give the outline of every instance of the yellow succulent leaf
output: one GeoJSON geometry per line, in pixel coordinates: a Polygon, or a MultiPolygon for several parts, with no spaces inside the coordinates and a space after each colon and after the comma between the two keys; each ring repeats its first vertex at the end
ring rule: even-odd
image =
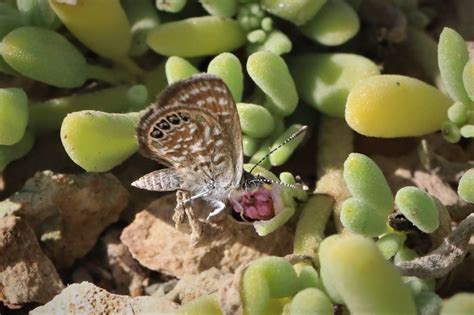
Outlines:
{"type": "Polygon", "coordinates": [[[195,17],[172,22],[165,23],[160,25],[150,32],[147,39],[147,44],[156,52],[162,55],[169,56],[190,57],[209,56],[234,50],[245,44],[246,40],[245,33],[239,23],[232,19],[212,16],[205,16],[201,17],[195,17]]]}
{"type": "Polygon", "coordinates": [[[120,4],[119,0],[77,0],[75,5],[50,0],[50,5],[69,31],[75,35],[77,39],[90,49],[99,55],[117,61],[125,60],[131,44],[131,33],[129,23],[125,13],[120,4]]]}
{"type": "Polygon", "coordinates": [[[400,75],[376,75],[359,82],[350,92],[346,105],[345,118],[350,127],[359,133],[367,136],[387,138],[419,136],[434,132],[440,129],[442,123],[448,119],[447,111],[452,102],[449,98],[434,87],[414,78],[400,75]]]}

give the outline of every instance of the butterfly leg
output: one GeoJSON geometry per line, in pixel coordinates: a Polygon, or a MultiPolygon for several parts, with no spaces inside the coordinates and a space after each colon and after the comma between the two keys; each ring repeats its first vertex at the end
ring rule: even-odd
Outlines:
{"type": "Polygon", "coordinates": [[[175,212],[173,216],[173,219],[176,225],[177,226],[184,221],[185,214],[191,221],[195,219],[194,213],[190,210],[192,207],[191,201],[206,195],[210,191],[205,191],[196,195],[191,196],[188,191],[180,190],[176,190],[176,203],[175,212]]]}
{"type": "Polygon", "coordinates": [[[174,223],[175,221],[175,228],[177,228],[184,222],[185,212],[185,204],[186,202],[189,198],[189,192],[184,191],[180,190],[176,190],[176,205],[174,211],[173,218],[172,216],[174,223]]]}
{"type": "Polygon", "coordinates": [[[217,200],[213,200],[212,202],[211,200],[211,204],[214,208],[214,210],[213,211],[209,213],[206,220],[208,220],[212,217],[217,215],[223,211],[225,209],[226,205],[221,201],[217,200]]]}
{"type": "Polygon", "coordinates": [[[191,198],[189,192],[180,190],[177,190],[176,195],[176,199],[177,203],[175,209],[173,217],[175,224],[175,228],[179,230],[181,225],[184,221],[185,215],[189,223],[188,224],[191,229],[191,234],[190,236],[193,243],[197,243],[202,233],[202,228],[201,223],[196,216],[196,215],[192,206],[189,202],[191,198]]]}
{"type": "Polygon", "coordinates": [[[185,203],[191,202],[191,201],[207,195],[208,193],[209,195],[210,190],[207,190],[205,191],[192,196],[184,202],[187,202],[185,203]]]}

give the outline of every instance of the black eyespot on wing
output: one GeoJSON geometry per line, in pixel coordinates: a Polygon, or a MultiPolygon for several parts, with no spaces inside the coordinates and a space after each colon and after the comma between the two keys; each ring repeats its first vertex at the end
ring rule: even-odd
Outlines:
{"type": "Polygon", "coordinates": [[[164,133],[160,130],[156,128],[153,128],[152,132],[150,134],[151,137],[158,139],[162,138],[164,135],[164,133]]]}
{"type": "Polygon", "coordinates": [[[188,122],[190,119],[191,118],[189,113],[185,112],[179,112],[178,114],[181,119],[186,122],[188,122]]]}
{"type": "Polygon", "coordinates": [[[166,118],[170,123],[174,125],[178,125],[180,124],[180,120],[179,117],[175,114],[171,114],[173,115],[168,115],[166,118]]]}
{"type": "Polygon", "coordinates": [[[169,130],[171,128],[170,124],[165,120],[164,119],[160,120],[157,124],[157,127],[161,129],[162,130],[169,130]]]}

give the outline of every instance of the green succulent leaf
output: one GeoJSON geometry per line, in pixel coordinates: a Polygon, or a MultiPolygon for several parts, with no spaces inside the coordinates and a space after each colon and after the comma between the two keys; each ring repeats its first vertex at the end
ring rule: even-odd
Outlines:
{"type": "Polygon", "coordinates": [[[20,141],[24,136],[28,121],[28,101],[26,93],[22,89],[16,88],[0,88],[0,145],[11,145],[20,141]]]}
{"type": "Polygon", "coordinates": [[[120,114],[114,114],[95,111],[81,111],[70,114],[65,118],[61,127],[61,140],[67,153],[74,162],[89,172],[103,172],[108,171],[121,163],[138,150],[138,142],[136,136],[136,129],[139,117],[138,113],[120,114]]]}
{"type": "Polygon", "coordinates": [[[85,59],[79,51],[65,38],[61,35],[53,31],[37,27],[25,26],[16,29],[3,38],[0,48],[0,52],[6,63],[16,71],[29,78],[49,84],[57,87],[68,88],[79,87],[84,83],[87,78],[87,65],[85,59]]]}
{"type": "Polygon", "coordinates": [[[408,186],[400,189],[397,193],[395,198],[395,202],[400,212],[402,212],[406,218],[422,231],[426,233],[433,233],[439,226],[439,212],[433,197],[416,187],[408,186]]]}

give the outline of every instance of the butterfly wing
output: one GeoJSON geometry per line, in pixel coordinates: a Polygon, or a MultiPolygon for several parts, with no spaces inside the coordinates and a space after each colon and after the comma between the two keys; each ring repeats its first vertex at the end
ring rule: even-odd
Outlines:
{"type": "Polygon", "coordinates": [[[240,123],[234,100],[224,82],[216,76],[201,74],[173,84],[164,91],[155,104],[151,106],[141,119],[138,135],[141,153],[162,163],[178,170],[185,170],[183,176],[188,177],[186,181],[192,186],[196,185],[203,186],[203,179],[217,182],[221,185],[228,186],[236,186],[241,180],[243,159],[240,123]],[[197,183],[193,181],[202,181],[197,183]]]}

